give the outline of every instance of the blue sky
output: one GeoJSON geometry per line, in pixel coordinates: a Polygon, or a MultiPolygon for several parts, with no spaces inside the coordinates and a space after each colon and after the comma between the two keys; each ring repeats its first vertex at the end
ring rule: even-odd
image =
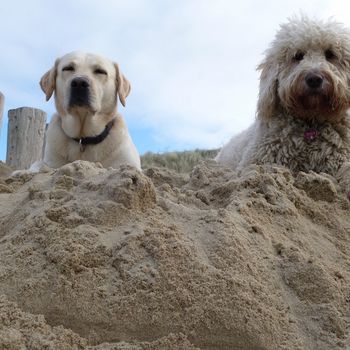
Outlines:
{"type": "Polygon", "coordinates": [[[350,26],[350,6],[346,1],[302,0],[285,1],[277,0],[246,0],[241,2],[228,0],[59,0],[35,0],[27,1],[12,0],[0,2],[1,21],[0,26],[0,89],[5,95],[5,113],[0,138],[0,159],[6,159],[7,110],[27,106],[39,108],[47,112],[49,117],[55,112],[53,99],[47,103],[38,83],[41,77],[53,64],[55,59],[71,51],[80,50],[101,54],[119,63],[122,71],[131,83],[132,89],[125,108],[119,106],[119,111],[126,120],[133,139],[141,154],[147,151],[159,152],[188,149],[220,147],[234,134],[246,128],[254,119],[258,87],[258,74],[255,69],[279,25],[288,17],[301,12],[321,18],[334,17],[350,26]]]}

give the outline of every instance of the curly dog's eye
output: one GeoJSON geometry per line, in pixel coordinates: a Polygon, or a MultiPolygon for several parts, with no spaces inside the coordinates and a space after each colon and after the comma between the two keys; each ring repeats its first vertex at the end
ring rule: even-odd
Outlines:
{"type": "Polygon", "coordinates": [[[298,51],[294,56],[294,60],[297,61],[299,61],[303,60],[303,59],[305,55],[305,53],[300,51],[298,51]]]}
{"type": "Polygon", "coordinates": [[[325,54],[325,58],[329,61],[330,61],[336,58],[336,56],[333,52],[333,51],[329,49],[327,50],[326,50],[324,54],[325,54]]]}

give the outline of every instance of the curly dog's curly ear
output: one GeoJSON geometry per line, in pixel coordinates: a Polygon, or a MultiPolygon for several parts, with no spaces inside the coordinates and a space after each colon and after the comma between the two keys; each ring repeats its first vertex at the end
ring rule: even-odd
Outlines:
{"type": "Polygon", "coordinates": [[[271,61],[266,59],[259,65],[257,69],[261,71],[260,79],[259,96],[257,106],[257,116],[259,119],[266,120],[270,119],[276,112],[279,104],[279,100],[277,91],[278,85],[278,68],[276,62],[271,61]]]}

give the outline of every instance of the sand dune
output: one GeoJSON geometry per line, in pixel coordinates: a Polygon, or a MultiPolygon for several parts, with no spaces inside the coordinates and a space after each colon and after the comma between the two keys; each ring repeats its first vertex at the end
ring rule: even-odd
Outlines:
{"type": "Polygon", "coordinates": [[[150,168],[143,174],[129,167],[117,169],[104,169],[92,163],[78,161],[51,172],[10,177],[4,166],[0,165],[0,341],[0,349],[72,349],[127,350],[180,349],[305,350],[350,349],[350,226],[348,201],[338,190],[336,181],[329,176],[300,173],[294,178],[287,169],[270,166],[250,166],[239,174],[210,162],[203,162],[189,174],[181,175],[166,169],[150,168]]]}

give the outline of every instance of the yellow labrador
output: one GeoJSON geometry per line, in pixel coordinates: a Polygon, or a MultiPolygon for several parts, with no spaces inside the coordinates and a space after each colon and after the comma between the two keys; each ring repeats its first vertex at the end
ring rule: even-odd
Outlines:
{"type": "Polygon", "coordinates": [[[76,160],[83,160],[99,162],[105,167],[116,167],[122,164],[128,164],[140,169],[140,158],[135,146],[132,141],[123,118],[117,112],[117,97],[125,107],[125,101],[130,91],[130,84],[120,71],[118,64],[95,54],[80,52],[72,52],[56,60],[53,68],[44,74],[39,84],[46,95],[48,101],[54,93],[57,112],[53,117],[48,127],[46,138],[46,145],[44,155],[44,163],[55,168],[76,160]]]}

